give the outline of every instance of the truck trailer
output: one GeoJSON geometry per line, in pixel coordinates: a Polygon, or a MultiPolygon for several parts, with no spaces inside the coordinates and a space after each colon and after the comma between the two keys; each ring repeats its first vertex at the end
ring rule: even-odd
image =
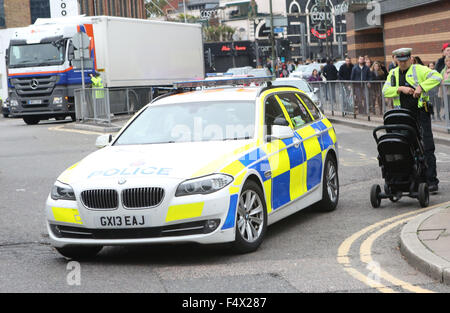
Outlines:
{"type": "Polygon", "coordinates": [[[137,87],[171,87],[173,82],[204,78],[203,40],[201,25],[104,16],[88,17],[73,17],[46,19],[37,19],[33,25],[19,29],[13,34],[7,51],[8,91],[12,117],[22,117],[26,124],[36,124],[41,120],[53,118],[64,119],[69,115],[75,120],[75,90],[82,88],[83,76],[86,88],[91,86],[90,75],[97,73],[101,76],[104,86],[110,90],[137,87]]]}

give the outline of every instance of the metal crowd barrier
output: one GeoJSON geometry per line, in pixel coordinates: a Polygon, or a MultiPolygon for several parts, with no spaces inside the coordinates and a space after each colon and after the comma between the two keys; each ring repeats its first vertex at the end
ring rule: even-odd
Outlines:
{"type": "Polygon", "coordinates": [[[75,99],[76,121],[92,122],[96,124],[100,124],[111,125],[111,121],[117,117],[126,114],[130,115],[135,113],[152,100],[154,95],[154,89],[150,87],[138,87],[134,88],[101,88],[103,89],[94,88],[76,89],[74,93],[75,99]]]}
{"type": "MultiPolygon", "coordinates": [[[[318,89],[317,93],[324,111],[329,112],[333,115],[338,114],[344,116],[351,116],[355,119],[359,117],[367,118],[369,121],[373,118],[382,118],[385,112],[393,108],[393,100],[390,98],[384,98],[382,92],[385,81],[366,81],[362,82],[346,81],[327,81],[325,82],[310,82],[311,87],[318,89]]],[[[434,127],[445,129],[450,133],[450,120],[449,116],[450,96],[450,84],[446,84],[437,87],[429,91],[430,101],[432,103],[434,110],[432,117],[432,122],[434,127]]]]}

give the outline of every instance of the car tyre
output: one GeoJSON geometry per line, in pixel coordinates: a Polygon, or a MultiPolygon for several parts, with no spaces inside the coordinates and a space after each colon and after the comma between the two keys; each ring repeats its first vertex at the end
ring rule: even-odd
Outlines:
{"type": "Polygon", "coordinates": [[[63,256],[70,259],[86,259],[94,257],[100,252],[103,247],[101,246],[67,246],[65,247],[59,248],[55,247],[56,250],[63,256]]]}
{"type": "Polygon", "coordinates": [[[235,240],[232,245],[232,250],[237,253],[242,254],[256,251],[262,242],[267,229],[267,212],[264,194],[260,186],[255,182],[249,179],[244,185],[237,204],[236,222],[235,229],[235,240]]]}
{"type": "Polygon", "coordinates": [[[331,212],[335,210],[338,204],[339,198],[339,181],[337,164],[336,160],[333,155],[328,154],[326,158],[323,174],[322,182],[322,200],[315,205],[315,210],[322,212],[331,212]]]}
{"type": "Polygon", "coordinates": [[[36,117],[32,116],[30,117],[23,117],[24,122],[28,125],[35,125],[39,123],[40,119],[36,117]]]}

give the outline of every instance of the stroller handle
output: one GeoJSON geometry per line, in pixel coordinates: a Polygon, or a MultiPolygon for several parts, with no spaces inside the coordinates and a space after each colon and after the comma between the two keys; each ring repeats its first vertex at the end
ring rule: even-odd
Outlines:
{"type": "Polygon", "coordinates": [[[396,125],[387,125],[376,127],[373,131],[373,136],[377,144],[379,143],[379,139],[377,135],[377,132],[381,130],[403,130],[410,131],[414,136],[417,140],[418,146],[421,152],[423,153],[423,147],[421,142],[418,138],[418,134],[414,128],[408,125],[402,125],[398,124],[396,125]]]}
{"type": "Polygon", "coordinates": [[[381,130],[405,130],[409,131],[413,133],[415,137],[417,137],[417,133],[415,129],[412,127],[408,125],[403,125],[397,124],[399,125],[385,125],[377,127],[373,130],[373,136],[376,142],[378,143],[378,139],[377,132],[381,130]]]}

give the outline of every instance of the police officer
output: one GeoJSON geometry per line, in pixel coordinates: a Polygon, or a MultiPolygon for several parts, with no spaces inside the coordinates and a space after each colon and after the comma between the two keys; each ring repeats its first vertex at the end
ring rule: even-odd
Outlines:
{"type": "Polygon", "coordinates": [[[412,49],[408,48],[402,48],[392,52],[398,63],[398,67],[390,71],[390,72],[383,88],[383,96],[386,98],[393,98],[394,107],[407,109],[412,111],[421,127],[425,156],[428,167],[426,173],[427,181],[430,192],[437,192],[439,181],[437,177],[435,150],[434,140],[433,138],[430,113],[432,109],[429,102],[428,92],[432,89],[440,84],[443,78],[438,72],[427,67],[417,64],[412,64],[411,57],[412,49]]]}
{"type": "MultiPolygon", "coordinates": [[[[100,74],[96,72],[94,77],[94,75],[92,74],[90,74],[92,84],[92,88],[98,89],[102,89],[104,88],[100,74]]],[[[97,90],[95,94],[96,99],[102,99],[104,98],[104,94],[103,90],[97,90]]]]}

